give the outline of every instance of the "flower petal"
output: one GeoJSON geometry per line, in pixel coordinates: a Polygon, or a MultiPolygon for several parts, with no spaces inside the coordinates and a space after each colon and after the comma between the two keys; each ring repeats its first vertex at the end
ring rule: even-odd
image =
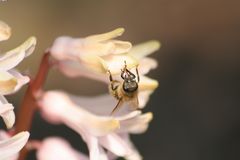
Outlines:
{"type": "Polygon", "coordinates": [[[108,77],[104,74],[98,72],[98,71],[93,73],[92,71],[93,70],[88,68],[83,64],[78,62],[72,61],[60,61],[58,64],[58,69],[65,75],[72,78],[83,76],[84,77],[97,80],[104,82],[109,82],[109,81],[108,77]]]}
{"type": "Polygon", "coordinates": [[[91,136],[88,134],[86,134],[84,140],[86,141],[89,151],[90,160],[108,160],[107,156],[103,148],[99,145],[98,140],[96,137],[92,136],[91,136]]]}
{"type": "Polygon", "coordinates": [[[79,46],[79,53],[82,53],[77,55],[80,57],[84,55],[89,55],[104,56],[112,54],[120,54],[128,52],[131,48],[132,46],[130,42],[120,41],[114,40],[110,40],[105,42],[99,43],[97,43],[89,41],[82,43],[81,48],[79,46]]]}
{"type": "Polygon", "coordinates": [[[144,90],[146,91],[142,91],[138,93],[139,104],[139,108],[141,109],[144,108],[149,100],[150,96],[154,91],[152,90],[144,90]]]}
{"type": "Polygon", "coordinates": [[[120,28],[108,33],[98,35],[90,36],[86,38],[75,38],[64,36],[57,38],[52,46],[50,50],[50,52],[53,57],[58,60],[70,60],[77,61],[80,59],[84,59],[83,55],[84,56],[104,56],[112,54],[117,54],[124,53],[128,52],[131,48],[132,46],[130,42],[111,40],[111,39],[121,35],[123,33],[124,29],[120,28]]]}
{"type": "Polygon", "coordinates": [[[149,41],[136,45],[135,44],[129,52],[129,54],[135,57],[135,58],[140,59],[147,56],[151,54],[160,48],[161,45],[159,41],[154,40],[150,40],[152,41],[149,41]]]}
{"type": "Polygon", "coordinates": [[[106,135],[108,136],[100,137],[99,139],[99,143],[107,149],[118,156],[124,157],[127,160],[141,160],[142,158],[141,156],[135,148],[130,140],[128,136],[128,134],[121,134],[123,135],[113,133],[111,134],[106,135]]]}
{"type": "Polygon", "coordinates": [[[111,53],[114,54],[120,54],[129,52],[132,47],[132,44],[129,42],[117,40],[112,40],[109,42],[113,43],[114,47],[114,48],[111,53]]]}
{"type": "Polygon", "coordinates": [[[139,89],[140,91],[151,90],[155,90],[158,86],[159,85],[157,80],[144,76],[141,76],[141,79],[139,83],[139,89]]]}
{"type": "Polygon", "coordinates": [[[12,69],[8,71],[10,74],[14,76],[17,80],[17,84],[14,89],[15,90],[13,90],[10,92],[5,94],[12,94],[16,92],[21,89],[21,87],[29,82],[30,80],[28,76],[24,76],[16,70],[12,69]]]}
{"type": "Polygon", "coordinates": [[[149,58],[145,57],[141,59],[139,63],[138,70],[140,75],[144,75],[146,74],[151,70],[157,68],[158,64],[156,60],[152,58],[149,58]]]}
{"type": "Polygon", "coordinates": [[[100,73],[105,73],[107,72],[106,68],[108,68],[108,67],[105,61],[101,57],[92,55],[84,55],[86,56],[81,56],[81,60],[83,65],[84,65],[84,67],[91,70],[91,72],[100,73]]]}
{"type": "Polygon", "coordinates": [[[51,137],[44,139],[45,140],[41,143],[40,147],[37,148],[37,153],[36,155],[38,160],[88,160],[88,157],[82,153],[79,152],[73,148],[71,146],[67,141],[61,138],[57,137],[51,137]]]}
{"type": "Polygon", "coordinates": [[[106,33],[101,34],[93,35],[86,37],[86,41],[96,42],[100,42],[112,39],[122,35],[124,32],[125,31],[124,28],[118,28],[114,30],[106,33]]]}
{"type": "MultiPolygon", "coordinates": [[[[109,116],[111,112],[117,103],[117,100],[109,94],[102,94],[104,95],[93,96],[95,97],[90,97],[78,96],[70,95],[71,100],[77,105],[82,107],[92,113],[103,116],[109,116]],[[96,106],[97,103],[97,108],[96,106]]],[[[115,119],[120,120],[124,118],[133,115],[128,115],[129,111],[130,113],[128,103],[124,103],[119,110],[114,116],[115,119]],[[123,118],[122,115],[125,115],[123,118]],[[120,117],[121,115],[121,119],[120,117]]]]}
{"type": "Polygon", "coordinates": [[[35,47],[36,43],[36,38],[34,37],[30,37],[30,38],[23,43],[23,44],[18,47],[14,49],[9,51],[6,53],[1,57],[0,58],[0,71],[6,71],[13,68],[17,65],[26,57],[30,55],[33,51],[35,47]]]}
{"type": "Polygon", "coordinates": [[[83,42],[83,38],[82,40],[81,38],[75,39],[71,37],[66,36],[62,36],[55,39],[55,40],[51,48],[50,47],[50,52],[53,57],[57,60],[70,60],[77,61],[77,54],[81,54],[79,53],[79,47],[80,49],[83,42]]]}
{"type": "Polygon", "coordinates": [[[85,110],[80,106],[75,105],[70,99],[67,94],[64,93],[59,91],[49,91],[44,94],[41,101],[39,102],[44,118],[45,118],[51,122],[59,123],[63,123],[65,124],[80,134],[84,131],[88,133],[89,134],[96,136],[102,136],[119,128],[119,121],[114,119],[110,117],[98,116],[91,113],[85,110]]]}
{"type": "Polygon", "coordinates": [[[130,119],[122,120],[120,122],[120,127],[118,131],[118,132],[123,133],[128,133],[139,134],[145,132],[148,126],[148,125],[152,119],[153,118],[153,114],[150,112],[140,115],[134,117],[130,119]]]}
{"type": "Polygon", "coordinates": [[[0,115],[3,119],[8,129],[9,129],[14,125],[15,121],[15,115],[13,111],[14,108],[11,103],[10,105],[5,98],[4,96],[0,95],[0,115]]]}
{"type": "MultiPolygon", "coordinates": [[[[122,69],[124,68],[125,62],[126,62],[128,69],[130,69],[137,66],[138,65],[138,61],[135,58],[128,54],[123,54],[119,55],[113,55],[102,57],[100,60],[100,57],[98,63],[100,63],[102,67],[101,66],[101,71],[102,73],[106,73],[109,69],[113,75],[120,74],[122,69]]],[[[90,62],[90,59],[87,61],[90,62]]]]}
{"type": "Polygon", "coordinates": [[[26,143],[29,137],[29,133],[27,132],[22,132],[18,133],[18,134],[14,136],[9,139],[4,140],[0,141],[0,150],[1,160],[8,160],[10,156],[11,157],[19,152],[23,147],[26,143]]]}
{"type": "Polygon", "coordinates": [[[7,40],[11,35],[11,29],[5,22],[1,21],[0,22],[0,41],[7,40]]]}
{"type": "Polygon", "coordinates": [[[17,91],[24,85],[30,81],[29,77],[21,75],[17,70],[12,69],[7,72],[3,71],[0,71],[0,94],[5,95],[11,94],[16,92],[17,91]]]}
{"type": "Polygon", "coordinates": [[[124,139],[124,140],[131,148],[131,152],[132,150],[131,154],[130,154],[125,157],[126,159],[127,160],[140,160],[144,159],[142,157],[132,142],[131,142],[129,134],[125,134],[127,133],[119,135],[124,139]]]}
{"type": "Polygon", "coordinates": [[[9,93],[13,91],[17,84],[17,80],[14,76],[9,73],[4,71],[0,71],[0,95],[8,94],[9,93]]]}

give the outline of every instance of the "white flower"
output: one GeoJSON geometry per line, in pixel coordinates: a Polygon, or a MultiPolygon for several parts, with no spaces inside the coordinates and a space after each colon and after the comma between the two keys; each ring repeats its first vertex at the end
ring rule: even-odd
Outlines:
{"type": "Polygon", "coordinates": [[[8,134],[3,131],[1,131],[0,136],[0,159],[3,160],[16,160],[18,152],[21,150],[26,143],[29,137],[29,133],[27,132],[21,132],[17,134],[12,137],[9,137],[8,134]]]}
{"type": "MultiPolygon", "coordinates": [[[[135,45],[129,52],[124,54],[124,56],[126,55],[130,57],[135,59],[137,61],[139,73],[140,74],[139,91],[139,107],[142,108],[145,106],[148,101],[149,97],[158,86],[158,82],[157,81],[146,76],[145,76],[151,69],[155,69],[157,66],[157,62],[154,58],[145,57],[149,55],[160,48],[160,43],[157,41],[152,40],[152,41],[145,42],[141,44],[135,45]]],[[[59,61],[58,65],[58,69],[65,75],[71,77],[81,77],[81,76],[85,77],[104,82],[105,83],[109,84],[109,77],[104,73],[109,69],[107,68],[111,68],[111,73],[116,73],[114,74],[120,73],[120,72],[124,65],[124,60],[116,60],[116,62],[114,58],[112,60],[108,62],[104,60],[101,61],[101,66],[105,66],[106,63],[110,64],[119,63],[117,67],[113,65],[108,67],[100,67],[102,71],[96,72],[92,72],[92,70],[85,66],[85,64],[75,60],[63,60],[59,61]]],[[[115,57],[115,55],[113,54],[109,54],[109,58],[111,56],[115,57]]],[[[126,61],[127,63],[128,68],[132,68],[128,64],[129,61],[126,61]]],[[[119,79],[120,77],[118,74],[118,77],[114,77],[115,79],[119,79]]],[[[121,57],[122,54],[117,55],[121,57]]]]}
{"type": "Polygon", "coordinates": [[[70,96],[63,92],[57,91],[50,91],[43,94],[41,101],[39,102],[42,115],[47,120],[52,123],[62,123],[66,125],[74,130],[81,135],[83,139],[87,144],[89,149],[90,155],[90,160],[95,160],[99,159],[101,160],[108,159],[106,154],[102,147],[104,147],[118,156],[125,157],[130,160],[135,160],[141,159],[141,157],[132,144],[126,136],[127,133],[132,133],[137,134],[142,133],[147,130],[148,124],[152,118],[152,113],[141,114],[141,111],[135,111],[128,114],[120,115],[116,117],[110,117],[108,116],[114,106],[115,102],[113,98],[109,95],[98,96],[94,98],[78,97],[70,96]]]}
{"type": "Polygon", "coordinates": [[[115,63],[113,65],[116,67],[120,67],[122,66],[121,62],[127,61],[129,66],[136,66],[138,62],[132,57],[126,54],[132,47],[130,42],[126,42],[117,40],[111,40],[119,36],[125,31],[122,27],[107,33],[96,35],[90,36],[85,38],[81,38],[61,37],[57,38],[54,43],[50,50],[51,55],[57,60],[61,62],[65,62],[70,61],[81,63],[84,67],[92,71],[97,72],[104,73],[106,72],[105,67],[111,67],[113,59],[115,63]]]}
{"type": "MultiPolygon", "coordinates": [[[[117,156],[124,157],[128,160],[141,160],[142,158],[132,143],[129,138],[129,133],[138,134],[145,132],[147,130],[149,123],[152,119],[152,113],[147,113],[143,114],[139,111],[129,111],[128,103],[124,104],[114,117],[109,116],[116,104],[116,100],[108,94],[95,97],[80,97],[72,96],[60,91],[50,91],[42,94],[42,98],[39,103],[42,115],[51,123],[62,123],[79,133],[88,146],[89,150],[90,160],[103,160],[112,159],[117,156]],[[106,121],[109,123],[114,121],[116,125],[107,125],[106,121]],[[107,149],[108,153],[103,149],[107,149]]],[[[57,60],[57,66],[59,70],[69,77],[76,77],[83,76],[109,84],[109,75],[106,74],[109,69],[114,76],[114,79],[120,79],[119,75],[126,61],[129,71],[135,67],[138,66],[140,77],[138,92],[139,103],[139,107],[142,108],[146,105],[150,95],[158,86],[158,82],[145,76],[150,70],[157,67],[157,63],[154,59],[146,57],[153,52],[159,49],[160,45],[159,41],[149,41],[131,48],[130,43],[122,42],[117,41],[119,45],[109,45],[108,42],[117,42],[110,39],[117,37],[123,33],[123,29],[118,29],[111,32],[100,35],[91,36],[86,38],[76,39],[65,37],[61,37],[56,40],[50,50],[51,55],[57,60]]]]}
{"type": "Polygon", "coordinates": [[[15,121],[15,115],[13,111],[14,108],[11,103],[10,105],[5,98],[3,97],[5,96],[0,95],[0,115],[3,119],[8,129],[12,127],[15,121]]]}
{"type": "MultiPolygon", "coordinates": [[[[13,106],[7,102],[7,101],[2,95],[10,94],[15,92],[18,90],[25,84],[29,81],[28,77],[22,75],[14,69],[13,68],[19,64],[24,58],[30,55],[33,51],[35,47],[36,43],[36,39],[35,37],[31,37],[21,45],[18,47],[14,49],[2,54],[0,57],[0,104],[1,116],[2,116],[7,127],[7,128],[11,128],[15,122],[15,118],[13,110],[13,106]]],[[[11,34],[11,30],[9,26],[3,22],[1,20],[0,22],[0,41],[8,39],[11,34]]]]}
{"type": "MultiPolygon", "coordinates": [[[[34,147],[34,143],[30,146],[38,150],[36,155],[38,160],[88,160],[88,157],[82,153],[79,152],[73,148],[71,146],[67,141],[59,137],[49,137],[40,142],[35,146],[34,147]]],[[[30,143],[31,145],[31,142],[30,143]]]]}
{"type": "MultiPolygon", "coordinates": [[[[14,125],[15,121],[15,115],[13,111],[13,106],[5,99],[3,95],[9,94],[13,93],[17,91],[25,84],[29,81],[28,77],[22,75],[13,68],[19,64],[24,58],[30,55],[33,51],[35,47],[36,43],[36,38],[31,36],[28,40],[18,47],[5,53],[1,54],[0,59],[0,115],[3,119],[8,129],[9,129],[14,125]]],[[[16,159],[17,154],[20,150],[26,143],[29,137],[29,132],[21,132],[14,136],[10,137],[5,133],[2,132],[0,139],[0,159],[3,160],[16,159]]],[[[0,41],[5,40],[9,38],[11,34],[11,30],[9,26],[0,20],[0,41]]]]}
{"type": "Polygon", "coordinates": [[[26,76],[21,75],[20,73],[13,69],[16,66],[26,57],[30,55],[33,51],[35,47],[36,43],[36,38],[34,37],[30,37],[30,38],[23,43],[23,44],[18,47],[3,54],[0,58],[0,94],[3,95],[10,94],[16,92],[18,89],[29,81],[29,78],[26,76]]]}

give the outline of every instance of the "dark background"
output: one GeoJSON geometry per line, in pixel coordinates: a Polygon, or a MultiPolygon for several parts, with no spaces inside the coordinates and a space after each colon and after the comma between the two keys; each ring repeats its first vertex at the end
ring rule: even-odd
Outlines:
{"type": "MultiPolygon", "coordinates": [[[[240,1],[236,0],[135,0],[128,1],[124,0],[119,1],[103,0],[27,0],[9,0],[5,2],[0,2],[0,18],[12,27],[13,34],[9,41],[0,43],[1,51],[5,51],[18,45],[31,35],[35,35],[38,40],[37,48],[32,56],[25,60],[18,68],[25,71],[35,74],[43,52],[46,48],[50,46],[55,38],[61,35],[68,35],[76,37],[82,37],[95,33],[102,33],[118,27],[124,27],[127,32],[119,39],[128,40],[134,44],[152,39],[156,39],[162,42],[162,48],[151,56],[158,60],[159,68],[149,73],[151,77],[158,79],[160,86],[152,96],[145,110],[154,112],[154,118],[149,129],[145,134],[132,137],[134,142],[146,160],[240,160],[240,118],[239,114],[240,68],[239,44],[240,40],[240,1]]],[[[56,71],[51,71],[45,89],[63,89],[72,93],[84,95],[95,95],[108,91],[105,85],[84,79],[78,79],[70,80],[56,71]]],[[[73,146],[81,150],[87,151],[86,147],[77,134],[64,126],[51,126],[42,120],[40,116],[36,115],[33,125],[31,137],[40,139],[52,135],[64,136],[71,141],[73,146]]],[[[14,103],[16,107],[20,104],[25,88],[15,95],[8,97],[9,101],[14,103]]],[[[29,159],[34,159],[33,152],[29,159]]]]}

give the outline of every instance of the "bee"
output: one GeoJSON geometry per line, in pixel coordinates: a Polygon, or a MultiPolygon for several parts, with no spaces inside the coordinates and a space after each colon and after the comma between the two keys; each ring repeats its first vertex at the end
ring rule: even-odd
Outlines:
{"type": "Polygon", "coordinates": [[[124,80],[121,82],[117,80],[113,80],[112,74],[111,74],[110,70],[108,70],[110,83],[109,87],[109,91],[111,95],[117,99],[118,101],[116,105],[112,111],[111,114],[112,115],[119,109],[124,102],[130,102],[132,109],[136,110],[137,108],[138,110],[138,84],[140,80],[139,73],[138,74],[138,69],[136,66],[136,72],[137,76],[135,76],[135,74],[128,70],[127,67],[126,61],[124,61],[125,64],[123,69],[121,69],[121,78],[124,80]]]}

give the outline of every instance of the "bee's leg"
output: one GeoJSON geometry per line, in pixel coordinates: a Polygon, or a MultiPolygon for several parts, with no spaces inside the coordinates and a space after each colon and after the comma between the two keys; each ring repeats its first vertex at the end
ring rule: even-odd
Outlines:
{"type": "Polygon", "coordinates": [[[113,80],[112,75],[109,69],[108,71],[109,75],[109,79],[111,83],[113,80]]]}
{"type": "Polygon", "coordinates": [[[110,70],[108,70],[110,83],[111,84],[111,88],[112,90],[116,90],[118,86],[118,85],[120,82],[116,80],[113,80],[112,74],[111,74],[110,70]]]}
{"type": "Polygon", "coordinates": [[[121,78],[124,79],[124,70],[121,69],[121,78]]]}
{"type": "Polygon", "coordinates": [[[132,110],[136,110],[141,109],[139,107],[139,103],[138,94],[135,94],[133,98],[132,98],[130,102],[131,106],[130,104],[132,110]]]}
{"type": "Polygon", "coordinates": [[[139,84],[140,78],[138,70],[138,67],[137,65],[136,70],[137,78],[139,84]]]}
{"type": "Polygon", "coordinates": [[[127,69],[126,70],[127,74],[133,77],[134,79],[136,77],[132,72],[127,69]]]}
{"type": "Polygon", "coordinates": [[[122,104],[123,103],[122,98],[120,98],[117,104],[112,111],[111,114],[112,115],[119,109],[122,104]]]}

